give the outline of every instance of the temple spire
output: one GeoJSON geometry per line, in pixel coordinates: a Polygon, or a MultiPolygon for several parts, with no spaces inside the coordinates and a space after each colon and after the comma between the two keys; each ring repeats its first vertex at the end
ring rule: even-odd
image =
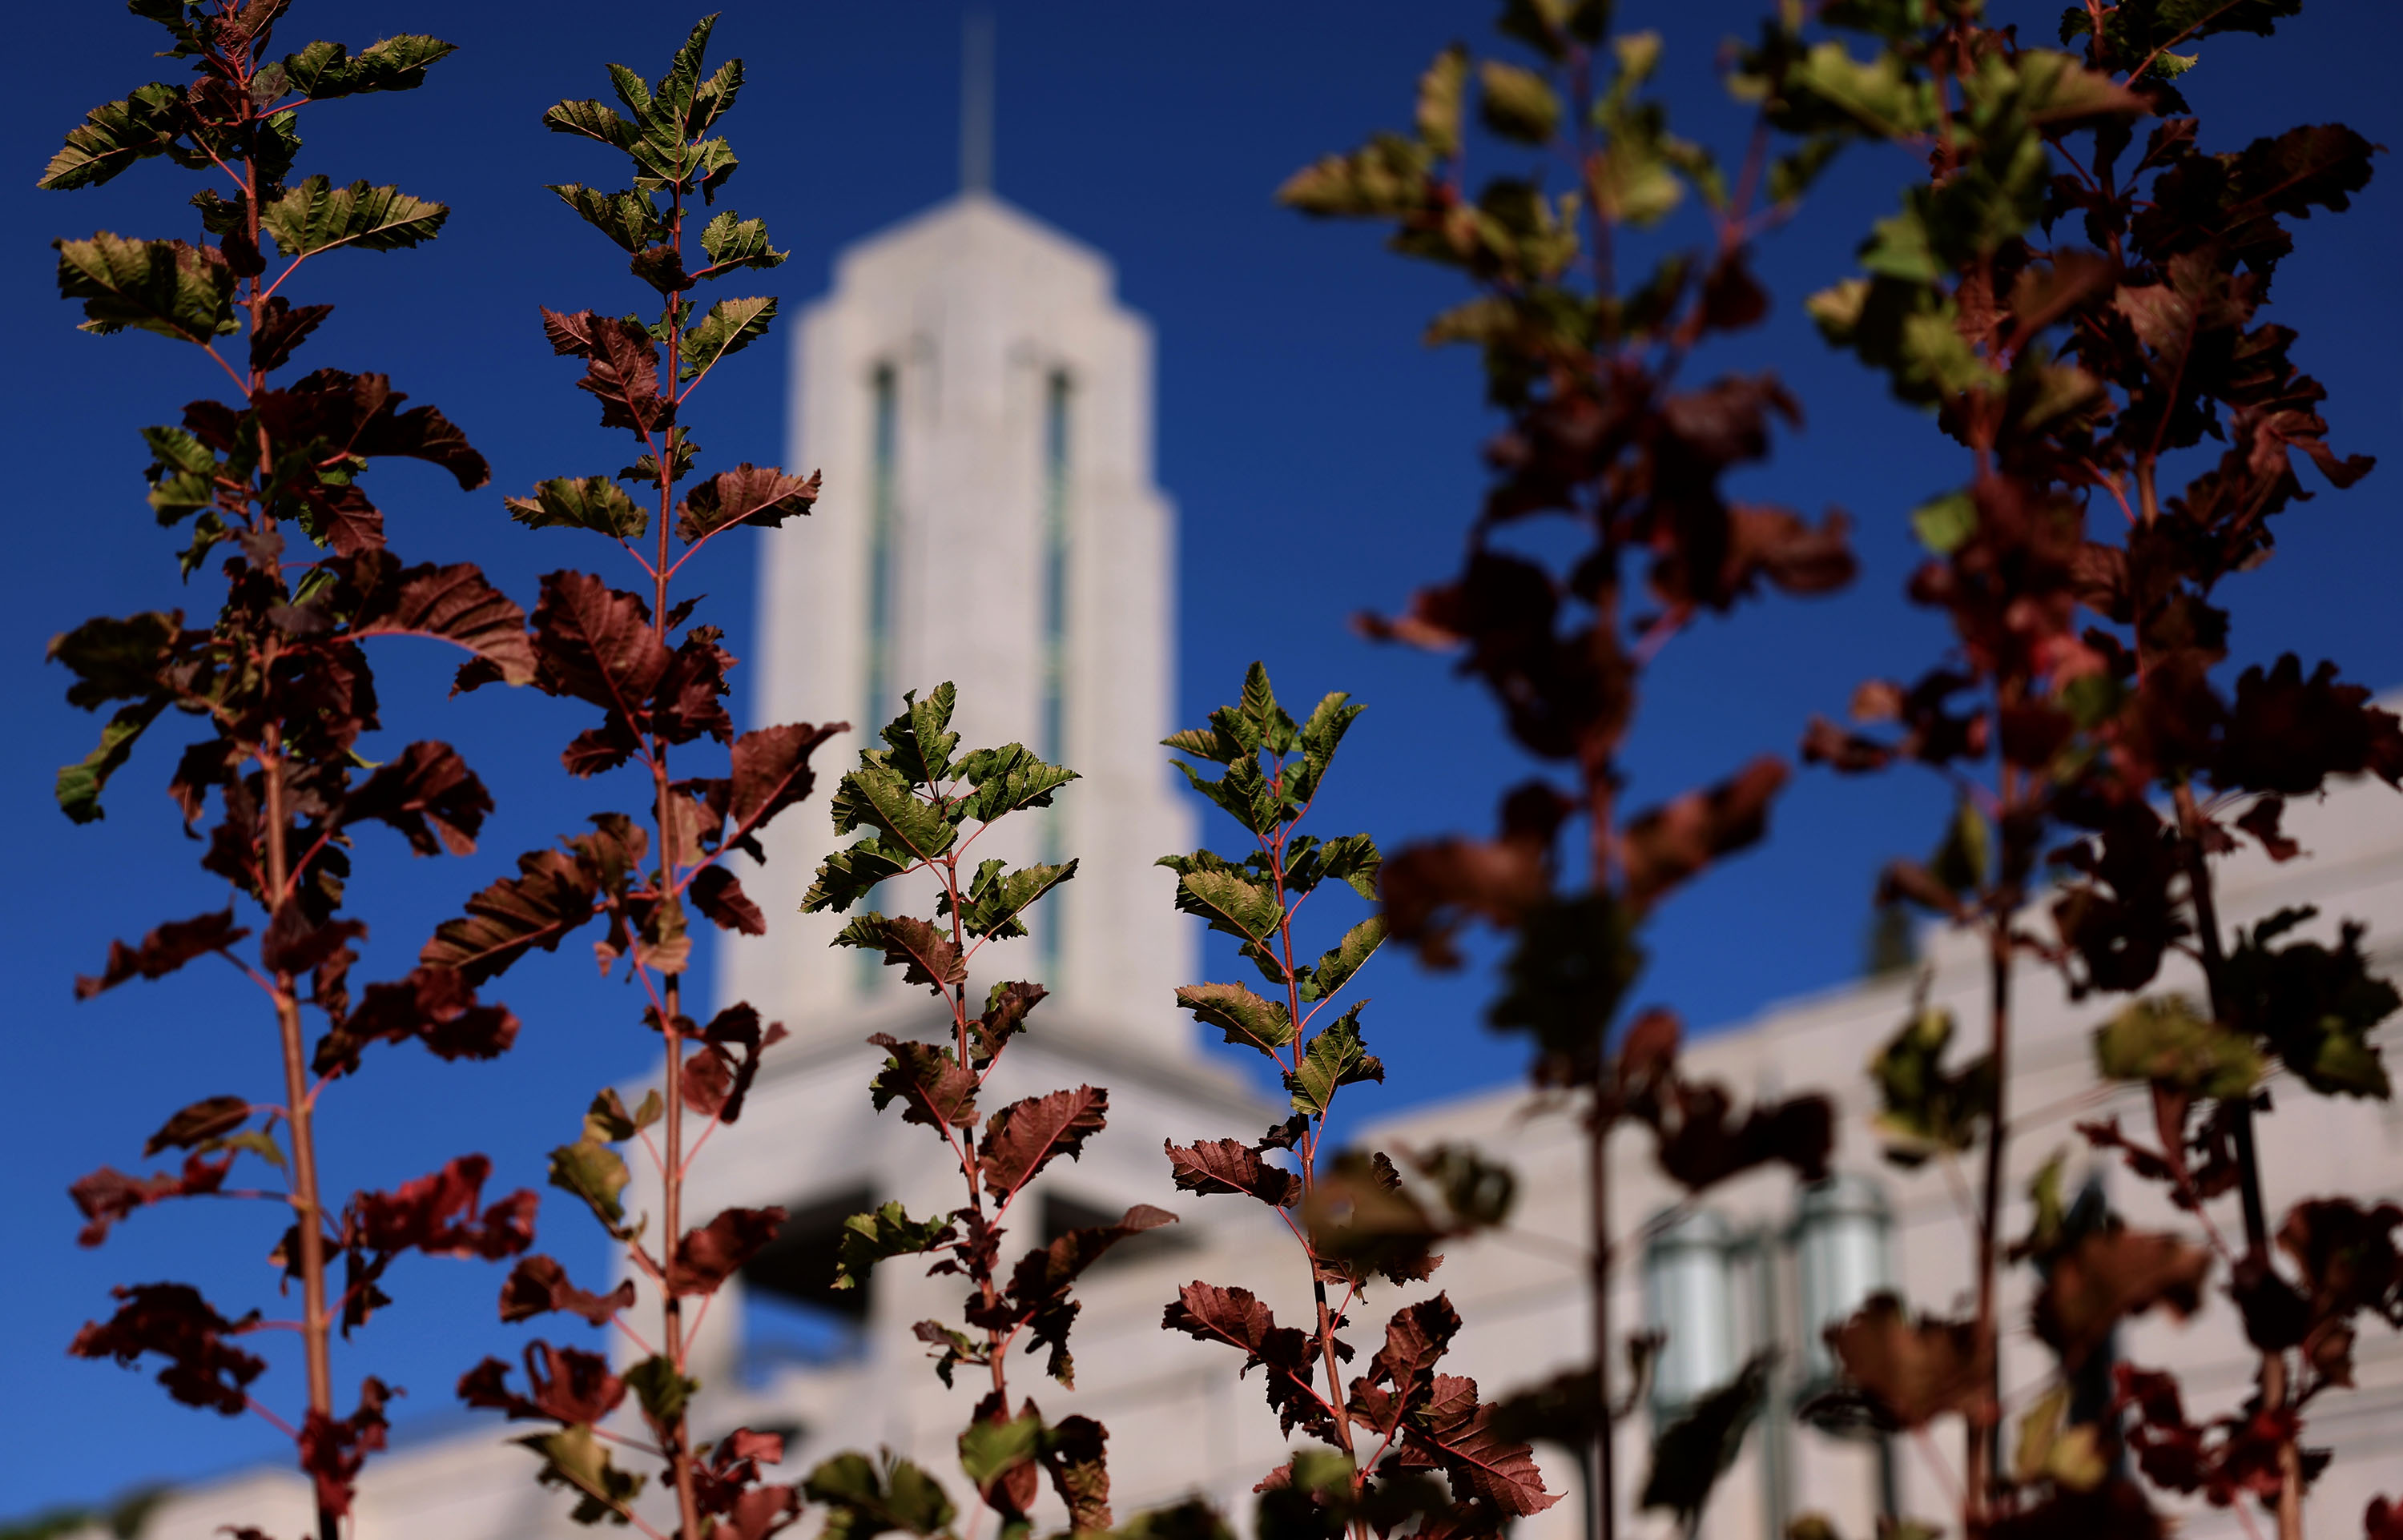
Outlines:
{"type": "Polygon", "coordinates": [[[990,193],[993,189],[994,140],[994,26],[992,13],[973,9],[965,15],[963,24],[960,141],[960,177],[963,193],[990,193]]]}

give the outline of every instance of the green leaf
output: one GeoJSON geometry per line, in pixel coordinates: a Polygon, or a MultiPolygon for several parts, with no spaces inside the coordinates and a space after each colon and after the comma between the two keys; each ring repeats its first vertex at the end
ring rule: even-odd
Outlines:
{"type": "Polygon", "coordinates": [[[1874,1120],[1889,1159],[1905,1167],[1917,1166],[1934,1154],[1971,1149],[1994,1103],[1994,1078],[1991,1058],[1979,1055],[1955,1071],[1942,1063],[1957,1027],[1951,1011],[1931,1006],[1914,1012],[1869,1062],[1869,1073],[1881,1091],[1882,1111],[1874,1120]]]}
{"type": "Polygon", "coordinates": [[[647,531],[649,513],[610,478],[595,476],[577,479],[553,479],[537,484],[534,498],[509,497],[503,499],[514,520],[533,528],[563,526],[590,530],[620,539],[640,539],[647,531]]]}
{"type": "Polygon", "coordinates": [[[1966,798],[1959,801],[1940,844],[1927,865],[1929,872],[1949,890],[1959,895],[1973,895],[1984,886],[1992,868],[1992,834],[1986,820],[1966,798]]]}
{"type": "Polygon", "coordinates": [[[219,251],[177,241],[125,240],[104,230],[89,241],[61,240],[52,243],[59,253],[58,282],[62,298],[82,301],[87,319],[80,329],[106,335],[131,327],[201,344],[238,329],[231,302],[239,279],[219,251]]]}
{"type": "Polygon", "coordinates": [[[2254,1041],[2207,1017],[2186,996],[2175,994],[2134,1000],[2093,1034],[2097,1071],[2107,1079],[2148,1081],[2213,1099],[2231,1099],[2244,1095],[2263,1075],[2267,1067],[2254,1041]]]}
{"type": "Polygon", "coordinates": [[[715,215],[701,230],[701,244],[709,263],[704,275],[746,268],[768,269],[782,265],[790,253],[771,248],[764,219],[743,219],[730,209],[715,215]]]}
{"type": "Polygon", "coordinates": [[[571,1515],[578,1523],[592,1524],[606,1519],[619,1519],[644,1486],[645,1477],[615,1468],[609,1453],[589,1424],[572,1424],[553,1433],[532,1435],[514,1441],[544,1456],[545,1464],[537,1478],[546,1485],[564,1485],[586,1495],[571,1515]]]}
{"type": "Polygon", "coordinates": [[[842,913],[885,881],[915,866],[915,859],[887,852],[878,838],[868,838],[832,854],[819,867],[815,881],[807,894],[799,910],[806,913],[828,909],[842,913]]]}
{"type": "Polygon", "coordinates": [[[894,1200],[870,1212],[847,1217],[839,1240],[833,1287],[840,1290],[856,1288],[865,1283],[876,1263],[894,1256],[924,1253],[948,1242],[954,1235],[950,1222],[939,1217],[922,1221],[909,1218],[899,1201],[894,1200]]]}
{"type": "Polygon", "coordinates": [[[935,807],[918,798],[901,773],[887,763],[864,763],[861,769],[845,774],[832,801],[836,833],[847,833],[866,823],[885,832],[885,849],[896,854],[906,853],[912,861],[934,858],[949,848],[959,829],[935,807]]]}
{"type": "Polygon", "coordinates": [[[1335,995],[1358,971],[1386,937],[1383,917],[1373,915],[1352,926],[1336,947],[1324,953],[1299,980],[1300,998],[1307,1003],[1335,995]]]}
{"type": "Polygon", "coordinates": [[[1052,806],[1052,792],[1078,778],[1077,772],[1046,763],[1021,744],[1011,743],[998,749],[974,751],[960,761],[951,773],[970,784],[973,790],[961,805],[962,815],[988,823],[1022,809],[1052,806]]]}
{"type": "Polygon", "coordinates": [[[632,1232],[624,1225],[624,1209],[620,1196],[632,1177],[622,1158],[596,1135],[589,1119],[584,1135],[573,1144],[554,1148],[549,1158],[549,1185],[581,1199],[613,1237],[626,1240],[632,1232]]]}
{"type": "Polygon", "coordinates": [[[1910,517],[1913,533],[1926,550],[1946,557],[1965,544],[1975,534],[1977,522],[1974,502],[1967,493],[1955,490],[1915,508],[1910,517]]]}
{"type": "Polygon", "coordinates": [[[142,429],[142,437],[152,452],[152,463],[145,471],[151,489],[146,498],[162,526],[173,526],[201,509],[213,507],[216,493],[215,479],[220,465],[215,452],[190,432],[179,428],[156,426],[142,429]]]}
{"type": "Polygon", "coordinates": [[[411,247],[435,237],[449,215],[447,206],[402,194],[394,187],[373,187],[364,179],[337,189],[323,174],[312,175],[260,210],[261,226],[285,256],[297,258],[346,245],[374,252],[411,247]]]}
{"type": "Polygon", "coordinates": [[[638,252],[665,238],[666,231],[648,195],[630,190],[606,194],[580,185],[550,185],[549,189],[584,219],[630,253],[638,252]]]}
{"type": "Polygon", "coordinates": [[[1455,43],[1439,53],[1420,78],[1414,124],[1420,140],[1434,157],[1448,159],[1458,154],[1461,142],[1463,95],[1468,62],[1466,49],[1455,43]]]}
{"type": "Polygon", "coordinates": [[[2234,1026],[2258,1037],[2317,1093],[2388,1100],[2393,1090],[2379,1047],[2368,1040],[2371,1030],[2403,1006],[2403,997],[2388,980],[2369,973],[2360,944],[2366,930],[2358,922],[2343,922],[2336,948],[2307,940],[2272,948],[2271,940],[2315,916],[2313,909],[2282,909],[2243,934],[2228,960],[2225,1001],[2234,1026]]]}
{"type": "Polygon", "coordinates": [[[776,299],[770,298],[722,299],[712,305],[700,321],[683,334],[680,380],[694,380],[723,358],[766,336],[776,314],[776,299]]]}
{"type": "Polygon", "coordinates": [[[1296,894],[1308,894],[1325,881],[1341,881],[1372,903],[1379,897],[1378,881],[1382,867],[1382,856],[1369,834],[1360,832],[1297,850],[1303,842],[1299,837],[1290,845],[1285,885],[1296,894]]]}
{"type": "Polygon", "coordinates": [[[1207,983],[1196,986],[1181,986],[1174,991],[1179,1004],[1204,1023],[1221,1029],[1227,1042],[1256,1047],[1266,1054],[1292,1041],[1297,1030],[1285,1005],[1265,999],[1240,983],[1207,983]]]}
{"type": "Polygon", "coordinates": [[[920,1467],[887,1451],[882,1454],[881,1469],[864,1454],[847,1451],[817,1464],[804,1480],[801,1491],[808,1500],[827,1509],[822,1540],[865,1540],[895,1530],[924,1537],[947,1533],[957,1511],[938,1481],[920,1467]]]}
{"type": "Polygon", "coordinates": [[[283,61],[289,89],[313,101],[380,91],[413,90],[424,83],[425,68],[455,51],[455,46],[430,36],[406,34],[378,41],[353,59],[343,45],[318,41],[283,61]]]}
{"type": "Polygon", "coordinates": [[[1480,118],[1488,129],[1504,139],[1538,146],[1550,143],[1562,118],[1559,100],[1543,76],[1532,70],[1496,60],[1479,62],[1480,118]]]}
{"type": "Polygon", "coordinates": [[[1003,1475],[1034,1460],[1043,1430],[1040,1416],[1031,1413],[999,1422],[979,1418],[966,1425],[958,1437],[962,1470],[981,1490],[989,1490],[1003,1475]]]}
{"type": "Polygon", "coordinates": [[[1288,754],[1299,744],[1296,725],[1278,703],[1263,663],[1255,660],[1247,670],[1237,716],[1241,725],[1237,735],[1248,747],[1264,748],[1275,755],[1288,754]]]}
{"type": "Polygon", "coordinates": [[[128,760],[135,742],[169,703],[164,694],[120,708],[104,728],[98,745],[82,760],[59,770],[53,793],[60,807],[70,819],[79,824],[97,821],[104,815],[99,800],[109,779],[128,760]]]}
{"type": "Polygon", "coordinates": [[[1284,1077],[1295,1111],[1311,1117],[1324,1116],[1339,1088],[1368,1080],[1382,1081],[1385,1074],[1381,1060],[1367,1053],[1358,1027],[1358,1017],[1365,1002],[1353,1006],[1313,1036],[1297,1069],[1284,1077]]]}
{"type": "Polygon", "coordinates": [[[949,779],[952,773],[951,756],[959,743],[959,735],[948,729],[957,693],[953,683],[945,680],[922,701],[915,691],[904,693],[905,710],[881,730],[881,736],[892,750],[892,767],[910,781],[931,787],[949,779]]]}
{"type": "Polygon", "coordinates": [[[82,125],[68,133],[63,147],[51,159],[36,185],[43,189],[65,190],[103,185],[140,160],[169,152],[175,137],[188,120],[182,90],[173,85],[153,83],[136,90],[129,98],[90,109],[82,125]]]}
{"type": "Polygon", "coordinates": [[[621,1377],[633,1391],[648,1420],[655,1425],[672,1424],[680,1417],[700,1387],[699,1381],[680,1374],[665,1355],[652,1355],[624,1370],[621,1377]]]}
{"type": "MultiPolygon", "coordinates": [[[[1019,917],[1037,900],[1076,873],[1077,862],[1073,859],[1063,865],[1035,865],[1002,876],[1000,860],[983,862],[970,888],[963,910],[963,925],[968,934],[980,937],[1013,938],[1030,934],[1019,917]]],[[[950,913],[948,895],[938,899],[938,913],[950,913]]]]}
{"type": "Polygon", "coordinates": [[[1383,134],[1353,154],[1327,156],[1288,178],[1277,191],[1278,202],[1317,216],[1387,217],[1410,214],[1424,206],[1430,198],[1432,154],[1424,145],[1396,135],[1383,134]]]}
{"type": "Polygon", "coordinates": [[[1263,940],[1277,932],[1285,913],[1273,888],[1260,886],[1229,870],[1194,870],[1181,877],[1175,902],[1178,910],[1208,919],[1212,929],[1254,940],[1263,940]]]}
{"type": "Polygon", "coordinates": [[[639,138],[637,129],[598,100],[563,101],[546,111],[542,119],[543,125],[553,132],[581,135],[629,152],[639,138]]]}

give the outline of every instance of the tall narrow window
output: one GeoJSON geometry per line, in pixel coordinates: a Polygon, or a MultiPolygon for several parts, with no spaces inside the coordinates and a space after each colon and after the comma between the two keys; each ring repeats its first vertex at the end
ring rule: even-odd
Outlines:
{"type": "MultiPolygon", "coordinates": [[[[866,619],[863,721],[870,742],[889,713],[893,677],[898,411],[896,370],[890,363],[878,364],[871,377],[871,435],[865,616],[866,619]]],[[[882,958],[864,949],[854,954],[859,992],[873,992],[881,981],[882,958]]],[[[866,902],[872,908],[876,896],[870,893],[866,902]]]]}
{"type": "MultiPolygon", "coordinates": [[[[1047,380],[1044,422],[1044,470],[1041,566],[1042,677],[1039,755],[1049,763],[1061,764],[1066,754],[1066,677],[1068,670],[1070,441],[1071,382],[1065,371],[1053,370],[1047,380]]],[[[1046,906],[1040,930],[1041,963],[1046,978],[1055,978],[1062,952],[1064,910],[1056,904],[1046,906]]],[[[1063,861],[1065,839],[1060,809],[1055,805],[1045,817],[1042,860],[1049,865],[1063,861]]]]}

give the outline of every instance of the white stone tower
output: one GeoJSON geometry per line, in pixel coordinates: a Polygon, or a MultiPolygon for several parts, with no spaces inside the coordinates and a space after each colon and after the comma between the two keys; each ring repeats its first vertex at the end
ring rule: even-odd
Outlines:
{"type": "MultiPolygon", "coordinates": [[[[964,747],[1018,742],[1082,773],[1049,811],[1019,815],[993,853],[1013,860],[1077,858],[1078,874],[1039,906],[1032,936],[986,949],[971,989],[1007,978],[1040,980],[1052,992],[986,1089],[986,1105],[1082,1082],[1108,1088],[1110,1129],[1042,1177],[1013,1214],[1010,1253],[1146,1201],[1184,1213],[1185,1223],[1121,1245],[1103,1266],[1122,1275],[1157,1271],[1122,1312],[1089,1315],[1079,1332],[1079,1394],[1042,1391],[1047,1410],[1115,1403],[1119,1420],[1159,1418],[1163,1436],[1186,1410],[1146,1386],[1193,1354],[1158,1330],[1158,1312],[1194,1252],[1267,1225],[1264,1215],[1202,1213],[1170,1184],[1160,1143],[1266,1127],[1278,1110],[1199,1050],[1173,988],[1198,978],[1198,923],[1174,910],[1174,876],[1153,863],[1198,838],[1159,741],[1173,729],[1174,512],[1152,480],[1152,368],[1149,327],[1116,301],[1106,259],[998,200],[978,182],[974,153],[961,194],[840,254],[832,289],[796,327],[788,466],[823,469],[826,492],[813,516],[767,536],[749,722],[850,720],[854,728],[820,750],[820,790],[770,832],[767,861],[742,879],[771,921],[765,938],[723,937],[717,1003],[746,999],[793,1034],[771,1052],[742,1122],[718,1132],[696,1171],[688,1212],[779,1203],[791,1216],[782,1236],[714,1300],[695,1349],[710,1423],[794,1427],[797,1458],[880,1443],[945,1468],[963,1409],[926,1370],[912,1322],[958,1316],[960,1286],[902,1260],[881,1267],[867,1296],[829,1289],[835,1242],[844,1217],[893,1198],[923,1216],[961,1206],[961,1178],[939,1142],[872,1109],[866,1088],[882,1056],[869,1034],[934,1034],[949,1021],[939,1004],[868,956],[828,946],[840,918],[797,912],[819,862],[835,846],[826,794],[908,691],[955,681],[964,747]]],[[[924,878],[878,908],[924,913],[932,883],[924,878]]],[[[639,1161],[630,1204],[657,1213],[656,1181],[639,1161]]]]}
{"type": "MultiPolygon", "coordinates": [[[[1192,933],[1170,908],[1174,880],[1152,861],[1192,845],[1191,819],[1174,798],[1160,739],[1172,729],[1174,515],[1152,481],[1151,336],[1144,321],[1117,304],[1106,259],[974,187],[841,255],[832,293],[803,314],[795,341],[790,465],[823,468],[826,492],[813,518],[770,536],[754,656],[757,721],[850,719],[855,730],[820,752],[830,777],[897,711],[903,691],[956,681],[965,745],[1018,742],[1084,774],[1050,812],[1020,816],[1015,858],[1078,858],[1078,877],[1041,905],[1035,938],[1001,948],[995,966],[1053,989],[1047,1010],[1059,1029],[1104,1034],[1119,1050],[1183,1058],[1191,1048],[1171,989],[1191,978],[1192,933]]],[[[893,999],[898,980],[825,942],[840,922],[795,914],[819,858],[837,842],[814,808],[788,817],[747,886],[777,922],[768,938],[731,943],[721,978],[727,998],[748,998],[802,1036],[854,1037],[861,1012],[893,999]]]]}

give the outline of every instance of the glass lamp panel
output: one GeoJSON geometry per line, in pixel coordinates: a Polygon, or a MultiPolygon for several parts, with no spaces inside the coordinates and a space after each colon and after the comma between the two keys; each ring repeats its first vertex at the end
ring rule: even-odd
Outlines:
{"type": "Polygon", "coordinates": [[[1669,1414],[1729,1382],[1738,1371],[1729,1249],[1732,1237],[1725,1221],[1707,1211],[1693,1211],[1658,1233],[1646,1248],[1644,1273],[1646,1325],[1665,1337],[1656,1365],[1651,1395],[1657,1411],[1669,1414]]]}
{"type": "Polygon", "coordinates": [[[1840,1174],[1804,1190],[1798,1212],[1796,1243],[1802,1318],[1802,1354],[1806,1377],[1815,1384],[1833,1379],[1836,1366],[1823,1336],[1826,1328],[1848,1318],[1872,1295],[1894,1287],[1887,1242],[1889,1220],[1882,1191],[1876,1183],[1858,1175],[1840,1174]]]}

